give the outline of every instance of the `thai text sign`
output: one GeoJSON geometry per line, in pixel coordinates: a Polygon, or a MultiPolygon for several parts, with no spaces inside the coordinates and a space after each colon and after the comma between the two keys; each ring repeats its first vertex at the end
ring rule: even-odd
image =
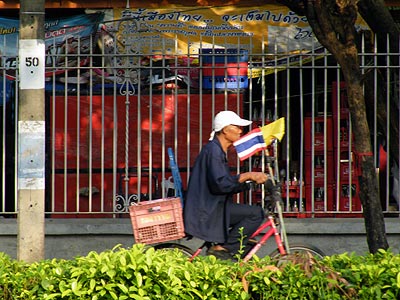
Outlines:
{"type": "MultiPolygon", "coordinates": [[[[313,35],[306,18],[298,16],[286,7],[279,5],[265,5],[257,7],[243,7],[230,5],[217,7],[188,7],[153,9],[127,9],[115,10],[115,18],[119,20],[117,31],[124,42],[124,47],[130,47],[129,52],[153,54],[157,53],[172,54],[198,54],[200,48],[237,48],[248,49],[254,56],[258,53],[287,53],[300,50],[310,50],[318,44],[313,35]]],[[[357,24],[364,26],[364,22],[360,19],[357,24]]]]}

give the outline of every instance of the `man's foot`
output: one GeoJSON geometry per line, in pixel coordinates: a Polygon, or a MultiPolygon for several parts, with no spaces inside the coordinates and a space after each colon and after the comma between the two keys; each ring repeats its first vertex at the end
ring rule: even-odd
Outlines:
{"type": "Polygon", "coordinates": [[[214,245],[207,250],[207,255],[213,255],[218,258],[224,260],[233,260],[234,257],[233,256],[228,250],[219,245],[214,245]]]}

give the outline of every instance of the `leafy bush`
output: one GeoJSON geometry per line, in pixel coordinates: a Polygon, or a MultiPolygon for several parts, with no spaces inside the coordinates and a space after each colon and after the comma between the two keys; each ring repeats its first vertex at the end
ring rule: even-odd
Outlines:
{"type": "Polygon", "coordinates": [[[250,263],[217,260],[214,256],[200,257],[191,262],[179,251],[156,250],[142,245],[134,245],[131,249],[118,248],[100,253],[92,252],[85,257],[78,257],[72,260],[46,260],[36,263],[28,264],[10,259],[7,255],[0,253],[0,298],[5,300],[26,299],[143,299],[227,299],[231,300],[262,299],[400,299],[400,256],[387,251],[381,251],[374,255],[359,256],[347,253],[324,258],[321,262],[310,257],[295,255],[287,257],[284,261],[275,261],[268,257],[262,258],[254,258],[250,263]]]}

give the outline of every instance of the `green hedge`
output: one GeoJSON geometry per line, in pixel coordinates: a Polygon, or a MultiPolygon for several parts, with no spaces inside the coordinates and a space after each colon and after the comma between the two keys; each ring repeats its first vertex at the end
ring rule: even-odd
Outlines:
{"type": "Polygon", "coordinates": [[[153,250],[154,248],[135,244],[130,250],[118,247],[112,250],[100,253],[92,252],[85,257],[78,257],[72,260],[45,260],[37,263],[29,264],[16,261],[0,252],[0,300],[30,299],[177,299],[329,299],[400,299],[400,256],[387,251],[381,251],[374,255],[359,256],[352,254],[344,254],[327,257],[320,261],[316,261],[312,258],[303,256],[293,256],[284,261],[274,261],[267,257],[261,259],[257,258],[247,263],[217,260],[214,256],[200,257],[191,262],[178,251],[153,250]]]}

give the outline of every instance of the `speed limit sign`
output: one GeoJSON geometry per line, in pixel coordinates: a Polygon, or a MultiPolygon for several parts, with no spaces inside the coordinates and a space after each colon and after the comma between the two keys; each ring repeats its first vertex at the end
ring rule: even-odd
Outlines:
{"type": "Polygon", "coordinates": [[[19,42],[19,69],[20,89],[43,89],[45,86],[45,44],[43,40],[33,39],[21,39],[19,42]]]}

